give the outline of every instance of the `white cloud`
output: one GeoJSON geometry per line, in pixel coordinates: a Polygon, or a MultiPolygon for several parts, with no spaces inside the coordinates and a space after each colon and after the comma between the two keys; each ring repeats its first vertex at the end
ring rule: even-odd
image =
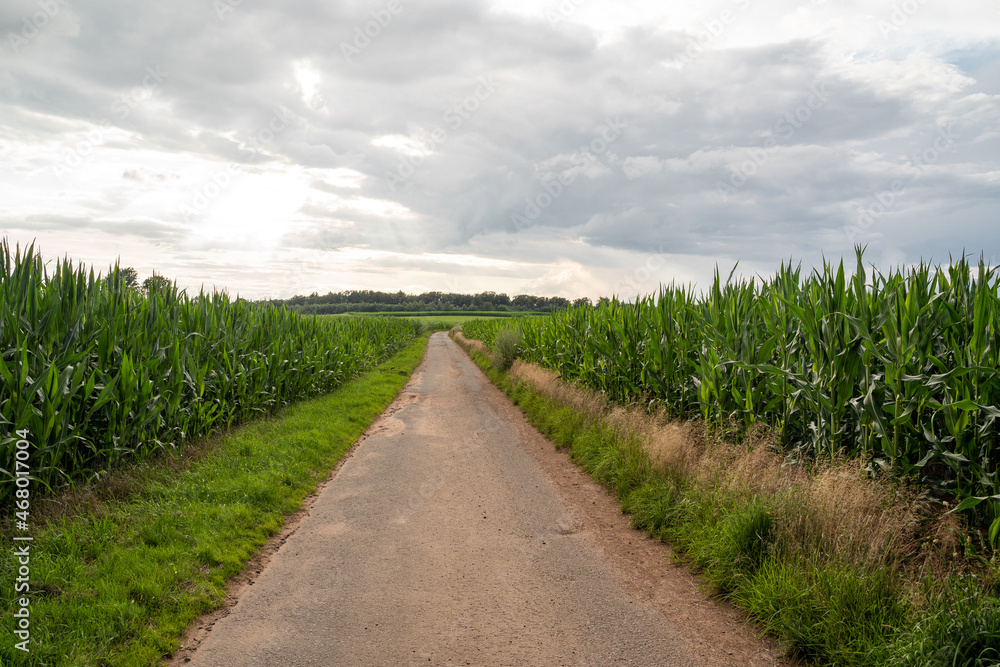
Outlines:
{"type": "Polygon", "coordinates": [[[623,163],[622,170],[630,180],[635,179],[647,174],[657,174],[661,172],[663,168],[662,162],[656,156],[636,156],[626,158],[623,163]]]}
{"type": "Polygon", "coordinates": [[[431,152],[424,142],[402,135],[383,135],[372,139],[371,144],[375,146],[390,148],[404,155],[419,157],[423,157],[427,155],[431,152]]]}
{"type": "MultiPolygon", "coordinates": [[[[875,257],[937,257],[999,246],[997,174],[1000,170],[1000,15],[992,2],[919,3],[919,10],[893,19],[895,3],[720,0],[714,3],[605,3],[577,0],[553,23],[562,2],[440,0],[408,7],[349,63],[337,47],[378,8],[370,3],[244,3],[220,21],[209,3],[181,0],[169,5],[97,1],[70,7],[17,53],[0,43],[0,195],[5,203],[2,232],[18,242],[37,238],[49,257],[68,253],[101,266],[120,255],[125,263],[156,269],[194,287],[208,281],[249,296],[344,288],[547,291],[569,296],[607,294],[646,261],[650,248],[668,247],[669,260],[651,272],[642,289],[673,280],[707,280],[715,263],[769,269],[791,255],[807,264],[851,250],[850,225],[899,179],[904,190],[865,232],[875,257]],[[539,200],[545,203],[527,227],[511,220],[539,200]],[[617,117],[624,128],[612,140],[601,140],[602,127],[617,117]],[[943,127],[955,136],[946,151],[934,149],[943,127]],[[404,161],[412,167],[399,182],[387,179],[404,161]],[[446,116],[474,95],[474,109],[446,116]],[[499,82],[487,95],[483,80],[499,82]]],[[[0,35],[19,31],[34,1],[15,0],[0,7],[0,35]]]]}

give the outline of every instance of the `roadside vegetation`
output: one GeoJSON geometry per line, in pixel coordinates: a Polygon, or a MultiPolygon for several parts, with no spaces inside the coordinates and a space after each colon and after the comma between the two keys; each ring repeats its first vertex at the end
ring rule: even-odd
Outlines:
{"type": "Polygon", "coordinates": [[[603,301],[596,307],[574,308],[547,316],[506,322],[484,320],[463,325],[466,335],[492,345],[498,330],[516,327],[522,334],[522,358],[555,371],[622,404],[642,403],[661,408],[675,419],[701,418],[710,428],[732,429],[736,436],[762,424],[775,434],[776,444],[791,462],[837,456],[862,458],[869,473],[919,481],[934,499],[957,502],[980,524],[993,527],[992,538],[1000,539],[1000,288],[1000,275],[981,261],[977,267],[960,258],[945,268],[926,265],[885,274],[867,272],[859,249],[855,275],[847,276],[844,266],[827,265],[810,276],[785,265],[774,278],[733,282],[717,278],[704,295],[673,285],[633,303],[603,301]]]}
{"type": "MultiPolygon", "coordinates": [[[[404,386],[423,356],[428,336],[419,336],[389,359],[327,394],[278,409],[272,417],[259,418],[206,439],[189,439],[185,446],[121,465],[99,479],[32,502],[31,641],[29,654],[17,651],[10,621],[0,626],[0,665],[149,666],[178,649],[178,641],[188,624],[223,604],[227,579],[239,573],[254,553],[282,528],[284,517],[296,510],[404,386]]],[[[19,564],[11,549],[5,548],[0,556],[0,581],[13,582],[19,564]]],[[[0,590],[0,615],[9,620],[17,602],[12,584],[0,590]]],[[[5,520],[0,530],[5,545],[12,544],[12,524],[5,520]]]]}
{"type": "Polygon", "coordinates": [[[823,665],[990,665],[1000,663],[1000,603],[997,598],[996,533],[997,398],[1000,307],[993,270],[959,261],[944,269],[922,266],[905,273],[866,275],[860,251],[855,277],[832,265],[808,277],[786,266],[771,280],[734,283],[718,279],[704,296],[676,287],[631,304],[612,301],[529,320],[468,322],[457,338],[537,426],[618,497],[636,526],[669,543],[702,572],[709,586],[747,611],[760,625],[786,642],[792,654],[823,665]],[[501,337],[515,327],[520,343],[514,363],[502,351],[501,337]]]}
{"type": "Polygon", "coordinates": [[[497,368],[502,371],[508,371],[511,367],[519,354],[522,341],[522,337],[519,329],[509,328],[505,328],[498,331],[493,341],[492,352],[492,358],[497,368]]]}
{"type": "Polygon", "coordinates": [[[103,277],[63,259],[48,268],[34,249],[12,250],[4,240],[0,245],[0,505],[10,506],[15,486],[15,446],[19,431],[30,445],[27,464],[33,484],[53,490],[73,481],[91,481],[121,463],[170,449],[257,416],[266,415],[296,400],[328,392],[376,365],[412,341],[422,327],[406,319],[370,318],[322,319],[303,317],[279,308],[262,306],[214,292],[189,296],[159,276],[137,289],[134,272],[112,270],[103,277]]]}

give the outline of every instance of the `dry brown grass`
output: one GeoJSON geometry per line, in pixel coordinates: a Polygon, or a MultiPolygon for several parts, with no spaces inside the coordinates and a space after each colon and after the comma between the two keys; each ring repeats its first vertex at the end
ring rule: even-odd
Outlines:
{"type": "Polygon", "coordinates": [[[556,372],[542,368],[536,365],[517,360],[510,369],[509,375],[518,381],[527,382],[549,398],[565,405],[571,406],[592,418],[600,418],[609,410],[606,401],[594,392],[576,385],[561,380],[556,372]]]}
{"type": "Polygon", "coordinates": [[[622,407],[609,404],[600,394],[561,380],[555,372],[518,360],[509,373],[514,379],[531,384],[545,396],[611,425],[624,440],[640,442],[649,456],[652,466],[675,478],[681,478],[741,502],[760,497],[769,499],[777,531],[776,542],[793,555],[828,558],[868,567],[891,563],[911,569],[933,565],[929,560],[939,560],[946,551],[948,559],[955,557],[957,527],[953,516],[928,519],[928,508],[917,502],[916,491],[901,485],[869,478],[860,460],[839,460],[803,465],[785,465],[785,458],[776,451],[773,434],[763,427],[754,428],[736,445],[708,435],[701,422],[670,422],[662,412],[651,414],[641,407],[622,407]],[[922,543],[937,539],[938,548],[921,548],[922,543]]]}
{"type": "Polygon", "coordinates": [[[468,339],[459,331],[452,330],[452,335],[454,339],[466,348],[473,348],[487,356],[491,356],[484,343],[476,339],[468,339]]]}
{"type": "Polygon", "coordinates": [[[882,564],[901,563],[913,550],[917,524],[914,509],[915,493],[890,484],[869,479],[854,461],[825,463],[793,487],[792,506],[799,511],[786,513],[784,530],[789,534],[789,545],[808,554],[817,552],[869,567],[882,564]]]}

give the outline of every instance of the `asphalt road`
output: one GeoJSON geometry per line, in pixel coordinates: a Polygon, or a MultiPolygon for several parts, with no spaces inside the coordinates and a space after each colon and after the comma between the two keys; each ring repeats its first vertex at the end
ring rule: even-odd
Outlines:
{"type": "Polygon", "coordinates": [[[667,665],[775,664],[770,651],[756,644],[730,611],[715,612],[693,583],[683,583],[682,600],[670,599],[670,577],[690,575],[666,562],[667,552],[622,524],[613,503],[525,423],[520,414],[445,334],[433,335],[424,362],[392,407],[384,414],[322,490],[307,515],[226,617],[219,619],[186,664],[202,666],[415,665],[667,665]],[[617,566],[622,559],[656,560],[659,552],[663,562],[617,566]],[[627,538],[642,549],[623,551],[616,546],[627,538]]]}

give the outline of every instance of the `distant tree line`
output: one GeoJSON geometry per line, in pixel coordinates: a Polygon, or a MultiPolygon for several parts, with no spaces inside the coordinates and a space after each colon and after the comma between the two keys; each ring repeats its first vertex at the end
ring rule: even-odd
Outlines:
{"type": "MultiPolygon", "coordinates": [[[[593,305],[587,297],[571,300],[561,297],[546,297],[522,294],[510,298],[507,294],[490,291],[473,294],[427,292],[417,295],[406,294],[402,291],[392,292],[383,292],[371,290],[351,290],[321,295],[315,292],[308,296],[299,295],[283,300],[269,300],[257,302],[279,306],[305,314],[336,314],[350,312],[545,312],[564,309],[572,306],[593,305]]],[[[171,280],[154,272],[151,276],[140,282],[138,272],[132,267],[119,268],[119,274],[128,286],[146,293],[171,286],[171,280]]]]}
{"type": "Polygon", "coordinates": [[[351,290],[323,295],[316,293],[306,296],[296,296],[283,300],[271,300],[270,303],[306,314],[335,314],[349,312],[430,312],[434,311],[505,312],[545,312],[564,309],[572,305],[590,305],[590,299],[584,298],[573,301],[560,297],[545,297],[522,294],[511,298],[506,294],[489,291],[476,294],[463,294],[436,292],[428,292],[413,296],[402,292],[382,292],[370,290],[351,290]]]}

